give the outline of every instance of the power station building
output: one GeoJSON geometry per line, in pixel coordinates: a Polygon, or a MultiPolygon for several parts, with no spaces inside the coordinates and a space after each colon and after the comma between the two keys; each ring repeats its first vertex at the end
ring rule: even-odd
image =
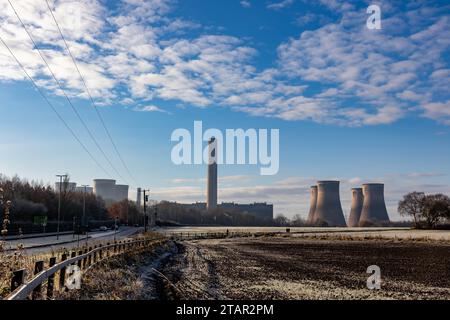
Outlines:
{"type": "Polygon", "coordinates": [[[350,227],[358,227],[360,219],[363,206],[364,197],[362,188],[353,188],[352,191],[352,198],[351,209],[347,224],[349,228],[350,227]]]}
{"type": "Polygon", "coordinates": [[[350,213],[347,223],[346,223],[341,206],[339,188],[339,181],[318,181],[317,186],[312,186],[310,193],[310,209],[307,222],[311,225],[322,226],[351,227],[366,226],[370,226],[382,223],[389,223],[390,221],[387,211],[384,198],[384,185],[377,183],[364,184],[361,188],[352,188],[352,201],[350,213]]]}
{"type": "Polygon", "coordinates": [[[76,190],[77,184],[74,182],[65,182],[59,183],[61,182],[56,182],[55,185],[55,192],[60,192],[60,191],[64,193],[65,192],[75,192],[76,190]]]}
{"type": "Polygon", "coordinates": [[[364,200],[360,219],[359,226],[368,226],[379,223],[388,223],[390,220],[387,211],[385,203],[384,194],[384,184],[374,183],[369,184],[364,184],[362,190],[364,196],[364,200]]]}
{"type": "MultiPolygon", "coordinates": [[[[266,220],[273,220],[273,204],[261,203],[240,204],[232,202],[218,204],[216,208],[222,209],[226,211],[235,212],[252,215],[258,218],[266,220]]],[[[191,210],[195,210],[201,212],[207,210],[207,203],[203,202],[198,202],[190,204],[178,204],[186,209],[191,210]]]]}
{"type": "Polygon", "coordinates": [[[93,190],[94,194],[100,197],[108,204],[110,204],[128,199],[129,185],[116,185],[116,180],[108,179],[95,179],[93,182],[93,190]]]}

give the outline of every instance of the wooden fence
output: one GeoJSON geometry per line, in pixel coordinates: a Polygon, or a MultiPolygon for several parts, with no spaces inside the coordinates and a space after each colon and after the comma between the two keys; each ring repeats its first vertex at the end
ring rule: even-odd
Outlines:
{"type": "Polygon", "coordinates": [[[57,258],[52,256],[49,260],[47,269],[44,269],[44,261],[39,261],[35,262],[34,277],[25,283],[26,272],[25,268],[14,272],[11,282],[11,293],[5,300],[46,299],[52,299],[54,295],[56,277],[58,280],[57,284],[60,289],[65,288],[66,274],[66,268],[71,265],[77,265],[83,273],[87,272],[93,265],[111,257],[132,251],[144,250],[166,241],[161,239],[142,238],[144,239],[128,240],[98,245],[80,250],[71,251],[70,258],[67,253],[62,254],[60,261],[57,264],[57,258]],[[47,282],[46,290],[43,293],[43,284],[47,282]]]}

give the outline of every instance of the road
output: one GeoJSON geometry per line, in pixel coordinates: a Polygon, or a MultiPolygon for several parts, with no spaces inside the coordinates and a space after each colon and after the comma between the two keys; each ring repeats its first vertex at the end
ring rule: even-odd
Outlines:
{"type": "Polygon", "coordinates": [[[78,244],[83,245],[87,242],[88,244],[100,241],[105,242],[114,240],[115,236],[118,241],[124,239],[142,230],[142,228],[130,227],[122,227],[117,232],[113,231],[108,231],[104,232],[98,231],[90,233],[88,239],[84,236],[80,236],[78,241],[78,235],[61,235],[58,241],[55,236],[32,238],[28,238],[20,240],[11,240],[6,242],[6,249],[15,250],[19,245],[23,245],[24,253],[28,255],[46,253],[53,251],[57,251],[64,248],[69,249],[78,247],[78,244]]]}

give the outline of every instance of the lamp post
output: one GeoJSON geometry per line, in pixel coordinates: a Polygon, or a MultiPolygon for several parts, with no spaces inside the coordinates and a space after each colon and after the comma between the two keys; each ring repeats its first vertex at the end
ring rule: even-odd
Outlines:
{"type": "Polygon", "coordinates": [[[55,176],[60,178],[59,190],[58,199],[58,210],[57,227],[57,240],[59,240],[60,226],[61,207],[61,200],[62,184],[63,178],[67,178],[67,175],[57,175],[55,176]]]}

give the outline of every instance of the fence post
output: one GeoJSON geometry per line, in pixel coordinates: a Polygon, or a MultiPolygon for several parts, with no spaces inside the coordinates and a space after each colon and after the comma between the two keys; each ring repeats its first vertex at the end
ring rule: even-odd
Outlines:
{"type": "Polygon", "coordinates": [[[101,261],[103,257],[103,253],[102,246],[100,243],[99,248],[100,248],[99,253],[99,258],[101,261]]]}
{"type": "MultiPolygon", "coordinates": [[[[94,252],[93,261],[95,264],[97,261],[97,251],[94,252]]],[[[95,245],[94,248],[95,251],[97,248],[97,245],[95,245]]]]}
{"type": "MultiPolygon", "coordinates": [[[[87,264],[87,255],[84,259],[83,257],[83,269],[85,269],[87,264]]],[[[84,250],[84,254],[87,254],[88,250],[87,246],[84,250]]]]}
{"type": "MultiPolygon", "coordinates": [[[[53,274],[49,276],[47,284],[47,299],[51,299],[53,297],[54,283],[55,274],[53,274]]],[[[49,261],[49,266],[50,268],[54,266],[56,263],[56,257],[51,257],[49,261]]]]}
{"type": "Polygon", "coordinates": [[[106,249],[106,257],[109,257],[109,247],[110,243],[108,241],[106,249]]]}
{"type": "MultiPolygon", "coordinates": [[[[82,260],[78,260],[76,263],[81,270],[82,267],[82,260]]],[[[80,251],[82,250],[78,251],[78,256],[82,255],[82,251],[80,251]]],[[[76,253],[75,251],[75,255],[76,257],[76,253]]]]}
{"type": "MultiPolygon", "coordinates": [[[[60,289],[64,287],[65,281],[65,275],[66,267],[62,267],[64,268],[61,268],[59,278],[59,287],[60,289]]],[[[67,260],[67,255],[65,252],[63,255],[62,253],[61,262],[67,260]]]]}
{"type": "Polygon", "coordinates": [[[25,275],[25,269],[21,269],[14,272],[13,271],[13,276],[11,280],[11,288],[10,286],[11,292],[12,292],[22,285],[24,281],[25,275]]]}
{"type": "MultiPolygon", "coordinates": [[[[44,261],[36,261],[34,271],[34,275],[36,275],[43,271],[44,263],[44,261]]],[[[40,284],[33,290],[32,295],[32,300],[35,300],[40,297],[41,294],[42,284],[40,284]]]]}
{"type": "MultiPolygon", "coordinates": [[[[92,254],[89,254],[88,259],[88,266],[91,266],[92,262],[92,254]]],[[[92,247],[89,247],[88,251],[90,252],[92,251],[92,247]]]]}

